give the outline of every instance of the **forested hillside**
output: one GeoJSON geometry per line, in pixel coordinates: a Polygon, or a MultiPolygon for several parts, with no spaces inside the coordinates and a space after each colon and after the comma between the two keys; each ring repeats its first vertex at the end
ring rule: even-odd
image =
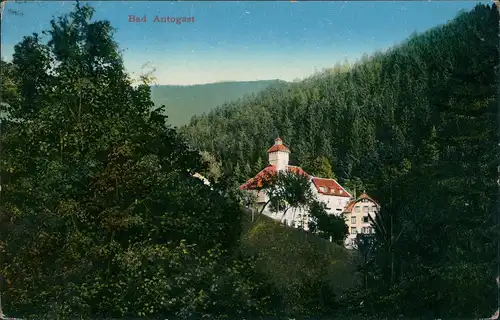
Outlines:
{"type": "MultiPolygon", "coordinates": [[[[484,318],[496,309],[497,248],[499,224],[496,219],[498,154],[496,120],[497,116],[498,14],[496,7],[480,5],[445,25],[413,37],[392,50],[366,58],[347,69],[340,66],[299,83],[266,89],[257,95],[224,105],[204,116],[196,116],[181,131],[169,126],[163,108],[154,108],[148,79],[136,86],[126,71],[110,22],[93,19],[94,8],[77,2],[72,12],[53,19],[48,30],[24,37],[15,47],[12,62],[1,61],[1,115],[9,114],[9,119],[0,118],[0,284],[3,312],[27,319],[102,319],[134,317],[196,319],[290,318],[389,319],[484,318]],[[243,181],[265,165],[267,148],[278,135],[292,148],[292,160],[312,174],[334,175],[349,188],[365,189],[383,204],[377,217],[374,238],[359,238],[358,251],[349,251],[303,230],[286,228],[264,218],[249,219],[246,199],[234,180],[243,181]],[[194,176],[205,173],[213,182],[209,187],[194,176]]],[[[296,194],[295,185],[284,191],[290,205],[296,194]]]]}
{"type": "Polygon", "coordinates": [[[284,229],[272,222],[261,219],[258,223],[250,224],[239,193],[221,177],[209,187],[198,179],[196,174],[214,166],[187,145],[183,138],[168,122],[162,108],[154,108],[147,76],[142,77],[143,83],[135,85],[127,73],[109,21],[93,20],[94,8],[77,2],[72,11],[50,21],[50,28],[41,34],[26,35],[14,48],[12,62],[1,61],[0,135],[0,291],[3,310],[6,314],[24,319],[149,319],[234,319],[276,316],[316,316],[340,312],[338,296],[359,281],[345,249],[314,235],[307,235],[298,230],[284,229]],[[282,266],[290,258],[294,266],[282,266]],[[309,267],[310,260],[317,264],[309,267]]]}
{"type": "Polygon", "coordinates": [[[223,171],[242,182],[266,164],[266,151],[275,137],[280,136],[292,151],[291,160],[305,168],[314,168],[314,162],[322,156],[328,159],[341,183],[351,188],[365,189],[382,203],[387,230],[393,230],[393,234],[379,234],[379,245],[371,251],[367,285],[359,294],[365,297],[368,304],[379,310],[395,309],[402,314],[418,314],[428,316],[460,316],[491,309],[495,302],[494,276],[496,271],[496,219],[494,213],[497,199],[496,195],[497,133],[496,127],[497,107],[496,95],[498,55],[498,12],[494,6],[478,5],[474,10],[459,15],[451,22],[415,36],[386,52],[363,58],[346,71],[329,72],[291,85],[284,89],[267,89],[257,97],[235,102],[218,108],[205,116],[194,117],[189,125],[181,129],[193,146],[213,154],[222,163],[223,171]]]}
{"type": "Polygon", "coordinates": [[[210,111],[216,107],[225,103],[236,100],[263,90],[271,86],[278,87],[284,87],[288,83],[278,80],[263,80],[255,81],[225,82],[184,86],[167,85],[151,86],[151,98],[157,107],[165,104],[165,109],[168,116],[168,122],[175,126],[181,126],[189,123],[189,119],[194,115],[202,115],[210,111]]]}

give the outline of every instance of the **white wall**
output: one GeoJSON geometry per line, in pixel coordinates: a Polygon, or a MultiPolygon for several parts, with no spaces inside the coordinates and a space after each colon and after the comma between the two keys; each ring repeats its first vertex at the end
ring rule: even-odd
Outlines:
{"type": "Polygon", "coordinates": [[[287,167],[289,163],[289,154],[286,152],[277,151],[279,152],[275,152],[269,153],[269,162],[270,164],[275,166],[277,170],[285,170],[287,167]]]}
{"type": "Polygon", "coordinates": [[[317,193],[318,200],[319,200],[325,203],[330,209],[327,213],[337,215],[341,215],[350,199],[346,197],[343,197],[327,195],[317,193]]]}
{"type": "MultiPolygon", "coordinates": [[[[376,211],[380,210],[379,206],[375,203],[369,200],[366,202],[357,202],[350,213],[345,213],[345,221],[349,229],[349,233],[345,241],[345,245],[349,248],[356,237],[358,233],[363,233],[374,229],[362,229],[364,228],[372,228],[370,220],[368,222],[364,222],[363,218],[369,215],[374,219],[376,211]],[[368,212],[364,211],[364,207],[368,207],[368,212]],[[355,233],[352,233],[352,228],[356,228],[355,233]],[[350,219],[355,216],[355,221],[350,219]]],[[[296,228],[302,221],[304,230],[308,230],[308,214],[307,209],[302,208],[294,209],[289,209],[283,217],[283,211],[275,213],[270,211],[269,206],[267,206],[263,212],[263,214],[273,219],[278,220],[282,223],[286,223],[289,227],[295,224],[296,228]]],[[[332,196],[319,193],[311,180],[311,187],[318,200],[323,202],[330,208],[327,212],[338,216],[343,213],[345,207],[349,203],[350,199],[346,197],[332,196]]],[[[259,211],[268,200],[268,198],[264,191],[257,192],[253,191],[257,197],[258,209],[259,211]]]]}
{"type": "MultiPolygon", "coordinates": [[[[295,223],[296,228],[301,220],[304,220],[304,229],[308,231],[307,220],[308,211],[301,208],[291,208],[283,215],[285,211],[276,212],[272,212],[269,205],[264,209],[263,214],[275,220],[279,220],[281,223],[285,223],[289,226],[291,226],[295,223]]],[[[257,207],[258,210],[261,210],[263,205],[267,202],[267,196],[262,196],[264,197],[259,197],[261,200],[257,207]]]]}
{"type": "MultiPolygon", "coordinates": [[[[303,228],[308,231],[308,212],[306,208],[289,209],[283,217],[283,211],[278,213],[273,212],[272,213],[268,206],[264,209],[263,214],[273,219],[278,220],[282,223],[285,223],[291,227],[295,221],[296,226],[303,221],[303,228]]],[[[326,212],[339,216],[343,211],[350,198],[326,195],[318,193],[316,188],[311,180],[311,188],[317,199],[325,203],[330,209],[326,212]]],[[[258,209],[260,210],[264,204],[268,201],[268,198],[264,191],[257,192],[257,203],[259,203],[258,209]]]]}
{"type": "Polygon", "coordinates": [[[364,222],[363,218],[369,216],[375,219],[375,213],[380,210],[379,206],[375,203],[369,200],[366,202],[357,202],[353,208],[351,213],[346,214],[346,222],[349,228],[349,234],[345,242],[352,242],[356,238],[357,234],[361,233],[374,232],[370,221],[368,218],[368,222],[364,222]],[[368,207],[368,212],[364,211],[364,207],[368,207]],[[356,228],[355,233],[353,233],[353,228],[356,228]],[[356,217],[353,221],[352,217],[356,217]],[[367,230],[366,228],[372,228],[367,230]]]}

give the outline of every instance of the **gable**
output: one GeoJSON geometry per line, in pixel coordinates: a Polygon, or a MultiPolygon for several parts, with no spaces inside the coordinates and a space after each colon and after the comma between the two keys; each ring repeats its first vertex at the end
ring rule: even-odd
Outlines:
{"type": "Polygon", "coordinates": [[[313,177],[312,181],[318,193],[325,195],[333,196],[350,198],[352,197],[336,180],[332,179],[328,179],[313,177]]]}

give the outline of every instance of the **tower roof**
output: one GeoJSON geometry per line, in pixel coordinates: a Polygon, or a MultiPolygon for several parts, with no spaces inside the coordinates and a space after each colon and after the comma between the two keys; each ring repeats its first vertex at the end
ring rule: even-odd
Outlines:
{"type": "Polygon", "coordinates": [[[280,139],[279,137],[275,139],[275,143],[274,144],[267,152],[267,153],[278,152],[278,151],[290,153],[290,150],[283,144],[282,139],[280,139]]]}

